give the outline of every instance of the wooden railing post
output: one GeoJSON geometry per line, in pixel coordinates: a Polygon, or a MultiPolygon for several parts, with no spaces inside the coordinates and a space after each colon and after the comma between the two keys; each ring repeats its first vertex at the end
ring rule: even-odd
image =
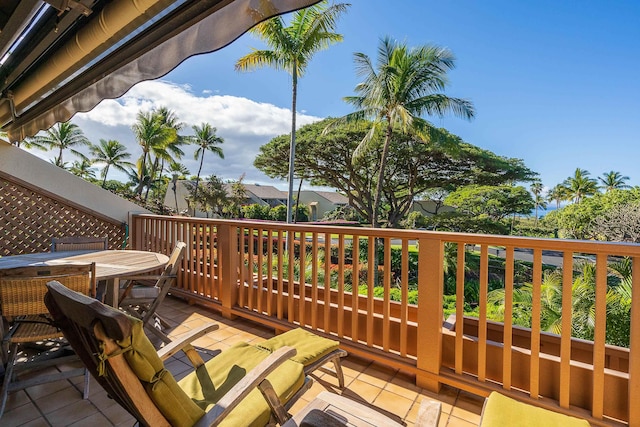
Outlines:
{"type": "Polygon", "coordinates": [[[629,408],[628,421],[630,426],[635,426],[640,425],[640,407],[635,403],[640,393],[640,339],[638,330],[640,322],[640,257],[633,257],[632,272],[632,301],[630,325],[629,366],[629,377],[628,396],[629,408]]]}
{"type": "Polygon", "coordinates": [[[225,224],[220,224],[217,228],[217,248],[219,269],[220,281],[220,301],[222,305],[222,313],[223,317],[230,319],[237,317],[231,313],[231,309],[237,305],[238,297],[238,227],[225,224]]]}
{"type": "Polygon", "coordinates": [[[417,323],[417,363],[418,373],[416,377],[416,384],[433,392],[439,392],[441,384],[437,378],[440,370],[442,358],[443,288],[443,257],[444,253],[443,242],[439,239],[421,237],[418,241],[419,252],[418,265],[418,300],[417,323]]]}

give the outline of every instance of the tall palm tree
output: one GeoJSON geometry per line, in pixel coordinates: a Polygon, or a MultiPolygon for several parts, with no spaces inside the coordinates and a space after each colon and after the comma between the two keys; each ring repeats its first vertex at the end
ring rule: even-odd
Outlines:
{"type": "Polygon", "coordinates": [[[45,131],[44,135],[38,135],[27,140],[27,145],[45,150],[58,150],[58,155],[54,160],[55,165],[63,165],[63,151],[69,149],[75,155],[82,157],[81,153],[75,149],[75,147],[85,145],[90,145],[90,143],[79,126],[69,122],[63,122],[45,131]]]}
{"type": "Polygon", "coordinates": [[[611,171],[604,174],[598,178],[606,192],[616,189],[628,189],[632,187],[625,183],[629,180],[629,176],[624,176],[619,172],[615,171],[611,171]]]}
{"type": "MultiPolygon", "coordinates": [[[[196,160],[200,159],[199,168],[197,174],[193,198],[197,201],[198,185],[199,187],[200,176],[203,165],[204,156],[206,151],[210,151],[214,154],[223,159],[224,159],[223,149],[217,145],[224,143],[224,139],[216,135],[217,129],[208,123],[203,123],[199,126],[195,125],[192,128],[195,134],[190,138],[190,142],[198,146],[194,154],[194,159],[196,160]]],[[[194,204],[194,213],[194,217],[196,208],[194,204]]]]}
{"type": "Polygon", "coordinates": [[[473,119],[475,112],[472,102],[464,99],[449,97],[442,93],[448,83],[447,72],[454,68],[455,59],[452,53],[447,49],[431,45],[408,48],[406,44],[399,43],[387,37],[380,41],[376,66],[365,53],[355,53],[356,73],[365,79],[355,87],[356,96],[346,97],[345,101],[353,105],[358,110],[345,116],[337,121],[356,121],[368,119],[373,122],[372,127],[353,153],[354,161],[378,143],[377,135],[383,135],[384,139],[379,168],[371,220],[373,227],[378,227],[382,185],[389,148],[394,130],[399,130],[424,141],[430,141],[436,130],[429,122],[422,118],[423,115],[434,115],[442,117],[447,111],[466,119],[473,119]]]}
{"type": "MultiPolygon", "coordinates": [[[[132,127],[135,137],[142,150],[142,154],[139,160],[139,165],[137,169],[139,173],[137,181],[137,186],[135,190],[136,195],[141,196],[143,188],[148,180],[144,179],[143,173],[150,173],[150,168],[146,167],[152,148],[160,146],[173,135],[173,130],[166,126],[161,117],[154,111],[147,111],[149,112],[140,111],[137,116],[137,120],[132,127]]],[[[150,176],[151,180],[154,177],[150,176]]]]}
{"type": "Polygon", "coordinates": [[[90,151],[93,156],[92,161],[97,162],[104,163],[105,167],[101,170],[100,175],[103,179],[102,184],[103,189],[106,183],[108,173],[111,166],[117,170],[125,172],[127,167],[133,167],[134,165],[125,159],[130,158],[131,154],[127,152],[126,146],[115,140],[108,140],[100,139],[99,145],[93,145],[90,147],[90,151]]]}
{"type": "Polygon", "coordinates": [[[567,178],[562,185],[566,188],[567,196],[573,199],[575,203],[579,203],[585,196],[589,196],[595,194],[598,188],[596,180],[589,177],[590,173],[586,170],[578,168],[574,171],[574,176],[567,178]]]}
{"type": "Polygon", "coordinates": [[[549,202],[556,201],[556,209],[560,209],[560,203],[566,199],[566,188],[562,184],[558,184],[550,189],[547,193],[547,201],[549,202]]]}
{"type": "Polygon", "coordinates": [[[530,189],[534,197],[533,196],[535,207],[535,223],[537,226],[538,218],[538,208],[541,207],[546,210],[546,204],[545,200],[541,195],[544,188],[543,184],[539,181],[531,183],[530,189]]]}
{"type": "Polygon", "coordinates": [[[283,17],[276,17],[259,24],[250,31],[264,41],[270,49],[259,50],[255,49],[237,61],[235,67],[238,71],[249,71],[260,67],[269,66],[278,70],[284,70],[290,73],[292,77],[292,112],[290,154],[288,179],[289,183],[287,211],[287,222],[291,222],[293,205],[293,190],[296,126],[297,84],[298,78],[303,76],[307,66],[315,53],[343,40],[342,35],[335,33],[336,23],[339,16],[347,10],[349,4],[335,4],[329,5],[324,1],[294,13],[289,26],[285,26],[283,17]]]}

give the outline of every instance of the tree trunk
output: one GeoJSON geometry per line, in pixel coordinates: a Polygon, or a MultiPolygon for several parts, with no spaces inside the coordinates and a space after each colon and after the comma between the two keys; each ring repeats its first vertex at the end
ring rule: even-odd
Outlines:
{"type": "Polygon", "coordinates": [[[295,60],[292,66],[292,115],[291,134],[289,162],[289,170],[288,177],[289,185],[288,190],[287,213],[287,223],[291,223],[293,216],[292,217],[293,199],[293,186],[295,158],[296,128],[297,88],[297,64],[295,60]]]}
{"type": "Polygon", "coordinates": [[[384,171],[386,164],[387,155],[388,153],[392,135],[392,127],[389,118],[386,132],[385,141],[380,161],[379,169],[378,174],[378,180],[376,186],[376,191],[374,201],[372,216],[372,228],[379,228],[379,212],[381,199],[382,187],[382,182],[384,178],[384,171]]]}
{"type": "Polygon", "coordinates": [[[301,188],[303,183],[303,178],[301,178],[300,181],[297,192],[294,215],[294,223],[297,223],[298,217],[298,211],[301,188]]]}
{"type": "Polygon", "coordinates": [[[197,175],[196,182],[193,199],[194,199],[194,204],[193,215],[195,218],[196,214],[197,200],[197,195],[200,178],[201,170],[203,165],[204,155],[204,147],[203,150],[199,167],[197,175]]]}
{"type": "Polygon", "coordinates": [[[109,166],[109,164],[108,163],[106,167],[105,165],[105,171],[103,180],[102,184],[102,188],[105,188],[109,166]]]}
{"type": "Polygon", "coordinates": [[[141,163],[139,181],[138,185],[135,191],[137,195],[141,196],[144,183],[143,178],[144,173],[146,168],[146,158],[147,154],[144,150],[143,152],[142,161],[141,163]]]}

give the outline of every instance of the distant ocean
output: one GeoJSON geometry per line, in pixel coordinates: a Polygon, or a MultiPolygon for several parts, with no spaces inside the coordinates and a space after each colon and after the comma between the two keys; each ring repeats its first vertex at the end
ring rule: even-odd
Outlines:
{"type": "MultiPolygon", "coordinates": [[[[546,209],[538,208],[538,217],[542,217],[548,213],[553,211],[557,209],[556,206],[555,201],[553,204],[549,204],[546,209]]],[[[536,216],[535,215],[535,208],[531,210],[530,215],[532,217],[536,216]]]]}

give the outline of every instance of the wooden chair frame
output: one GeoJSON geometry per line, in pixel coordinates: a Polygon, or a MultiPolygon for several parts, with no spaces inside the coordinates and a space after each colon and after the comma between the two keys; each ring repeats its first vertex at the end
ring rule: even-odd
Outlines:
{"type": "MultiPolygon", "coordinates": [[[[45,297],[45,302],[56,322],[91,373],[112,398],[136,418],[141,425],[150,426],[168,426],[169,423],[147,394],[138,378],[131,369],[123,355],[119,354],[108,358],[105,363],[106,375],[98,375],[98,367],[101,362],[98,355],[102,352],[101,347],[108,352],[120,349],[115,342],[123,339],[131,334],[132,327],[131,320],[123,313],[115,310],[97,301],[71,291],[55,281],[47,283],[49,291],[45,297]]],[[[254,388],[258,387],[271,407],[272,416],[282,425],[289,417],[285,406],[281,405],[266,376],[284,362],[295,354],[295,349],[284,347],[270,355],[246,375],[243,379],[230,389],[227,394],[194,425],[199,426],[218,425],[254,388]]],[[[218,328],[216,324],[207,324],[195,330],[190,334],[159,349],[157,354],[163,361],[183,350],[196,369],[205,363],[190,342],[218,328]]],[[[311,384],[311,380],[307,380],[304,385],[288,403],[292,404],[311,384]]]]}
{"type": "Polygon", "coordinates": [[[119,307],[128,313],[141,319],[145,327],[161,339],[164,343],[170,343],[171,339],[166,334],[161,331],[162,327],[168,328],[170,325],[156,314],[157,309],[160,306],[172,287],[176,282],[178,273],[181,267],[181,262],[186,250],[186,244],[183,242],[178,242],[171,254],[162,274],[158,276],[150,275],[122,277],[121,280],[126,280],[124,287],[119,298],[119,307]],[[152,286],[158,289],[158,295],[153,298],[134,298],[130,297],[130,293],[136,284],[152,286]],[[154,321],[158,319],[158,324],[154,321]]]}
{"type": "Polygon", "coordinates": [[[71,236],[69,237],[56,237],[52,238],[51,248],[51,252],[71,251],[88,250],[108,250],[108,237],[97,237],[75,236],[71,236]]]}

